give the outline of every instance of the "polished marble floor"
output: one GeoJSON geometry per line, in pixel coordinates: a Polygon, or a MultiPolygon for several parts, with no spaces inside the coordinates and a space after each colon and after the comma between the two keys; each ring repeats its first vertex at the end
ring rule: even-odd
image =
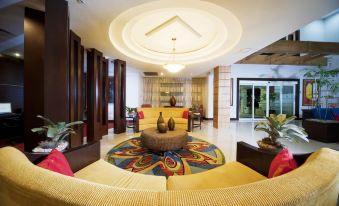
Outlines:
{"type": "MultiPolygon", "coordinates": [[[[239,141],[243,141],[256,146],[256,141],[264,137],[266,133],[254,131],[254,127],[257,122],[249,122],[231,121],[230,125],[226,128],[220,129],[214,129],[212,121],[203,121],[201,131],[199,128],[195,128],[194,131],[188,134],[194,137],[199,138],[214,144],[220,148],[223,152],[226,158],[226,162],[234,161],[236,158],[236,143],[239,141]]],[[[296,142],[280,141],[285,145],[294,153],[305,153],[312,152],[322,147],[328,147],[334,149],[339,150],[339,143],[324,143],[312,140],[310,140],[309,143],[305,142],[296,142]]],[[[119,135],[113,133],[113,129],[110,129],[108,135],[104,136],[101,142],[101,157],[104,158],[108,151],[115,145],[127,139],[135,137],[140,136],[140,133],[133,133],[133,129],[127,129],[127,133],[117,134],[119,135]]],[[[301,121],[296,121],[295,124],[301,124],[301,121]]]]}

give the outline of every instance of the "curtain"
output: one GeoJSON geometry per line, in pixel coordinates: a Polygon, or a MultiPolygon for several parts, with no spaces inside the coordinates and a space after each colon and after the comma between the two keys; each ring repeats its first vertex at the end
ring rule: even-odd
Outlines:
{"type": "Polygon", "coordinates": [[[144,78],[144,83],[143,92],[144,90],[143,99],[143,104],[151,104],[153,108],[154,107],[159,107],[160,99],[160,87],[159,78],[144,78]]]}

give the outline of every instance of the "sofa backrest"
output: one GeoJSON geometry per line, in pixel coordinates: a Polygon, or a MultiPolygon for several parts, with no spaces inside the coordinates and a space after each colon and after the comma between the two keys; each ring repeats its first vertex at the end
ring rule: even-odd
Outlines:
{"type": "Polygon", "coordinates": [[[173,191],[157,192],[141,190],[123,189],[94,183],[63,175],[43,169],[32,164],[23,153],[12,147],[0,148],[0,205],[147,205],[227,205],[335,205],[337,199],[339,188],[339,152],[329,149],[321,149],[311,155],[303,165],[289,173],[278,177],[249,184],[233,187],[207,190],[185,191],[173,191]]]}
{"type": "Polygon", "coordinates": [[[184,113],[182,112],[190,110],[187,108],[137,108],[137,111],[143,111],[145,119],[146,118],[158,118],[160,114],[161,111],[163,116],[164,117],[169,117],[178,118],[182,118],[184,113]]]}

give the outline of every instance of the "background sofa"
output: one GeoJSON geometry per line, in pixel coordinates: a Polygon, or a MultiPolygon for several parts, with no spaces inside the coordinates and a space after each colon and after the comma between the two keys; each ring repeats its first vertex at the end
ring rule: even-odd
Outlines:
{"type": "Polygon", "coordinates": [[[137,116],[135,121],[136,131],[137,132],[138,132],[151,127],[157,127],[157,121],[161,111],[166,125],[170,117],[174,117],[173,118],[175,122],[175,128],[179,128],[184,129],[190,131],[190,120],[189,122],[190,117],[188,117],[188,119],[183,118],[183,112],[185,111],[189,111],[189,108],[137,108],[137,111],[140,112],[142,111],[144,115],[144,119],[139,119],[137,116]]]}
{"type": "MultiPolygon", "coordinates": [[[[95,162],[76,172],[74,177],[66,176],[40,168],[31,163],[23,153],[12,147],[0,148],[0,205],[169,205],[283,205],[336,205],[339,188],[339,152],[329,149],[321,149],[309,156],[305,163],[293,171],[281,176],[269,179],[239,162],[229,163],[223,166],[206,172],[185,176],[172,177],[166,181],[165,177],[160,177],[131,173],[117,168],[101,160],[95,162]],[[243,182],[236,181],[237,178],[243,182]]],[[[247,156],[247,160],[252,158],[247,156]]]]}

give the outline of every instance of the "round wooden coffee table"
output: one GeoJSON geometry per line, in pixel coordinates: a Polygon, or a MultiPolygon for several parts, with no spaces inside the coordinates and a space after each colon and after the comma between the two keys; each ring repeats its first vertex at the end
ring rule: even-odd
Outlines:
{"type": "Polygon", "coordinates": [[[187,144],[187,140],[188,134],[185,130],[181,129],[176,129],[173,131],[168,131],[165,133],[159,133],[159,131],[155,128],[149,128],[144,130],[143,130],[141,134],[141,141],[144,147],[145,147],[154,151],[166,151],[177,150],[181,148],[185,145],[187,144]]]}

